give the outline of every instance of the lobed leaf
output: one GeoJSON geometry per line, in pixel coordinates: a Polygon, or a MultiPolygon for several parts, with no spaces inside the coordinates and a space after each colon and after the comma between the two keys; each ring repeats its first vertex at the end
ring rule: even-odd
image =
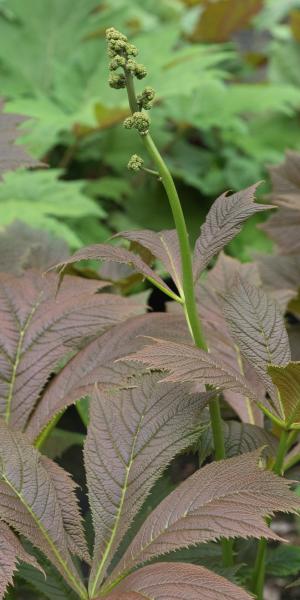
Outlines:
{"type": "MultiPolygon", "coordinates": [[[[17,531],[24,536],[35,546],[40,549],[66,579],[73,589],[82,594],[84,588],[74,564],[69,550],[70,542],[70,527],[67,532],[65,527],[73,513],[74,500],[70,485],[68,485],[69,500],[62,511],[62,499],[65,495],[65,491],[61,490],[57,493],[58,478],[56,472],[54,481],[52,474],[52,469],[46,468],[41,456],[35,448],[31,446],[27,439],[22,433],[11,430],[4,422],[0,421],[1,442],[0,447],[0,516],[17,531]],[[68,509],[69,501],[71,506],[69,514],[68,509]]],[[[74,532],[80,531],[80,521],[73,524],[74,532]]]]}
{"type": "Polygon", "coordinates": [[[264,517],[273,515],[275,511],[292,512],[300,508],[300,499],[289,490],[289,482],[258,466],[260,450],[247,454],[210,464],[193,474],[166,498],[159,505],[150,515],[142,526],[109,579],[112,581],[139,565],[153,558],[184,547],[209,541],[214,541],[221,538],[248,537],[278,539],[277,535],[265,524],[264,517]]]}
{"type": "Polygon", "coordinates": [[[25,167],[39,167],[44,165],[41,162],[33,158],[25,151],[24,147],[15,143],[22,133],[18,128],[19,125],[26,120],[26,117],[16,114],[3,114],[4,102],[0,98],[0,181],[2,178],[2,174],[7,171],[12,171],[22,166],[25,167]]]}
{"type": "Polygon", "coordinates": [[[135,572],[124,579],[116,588],[113,592],[106,596],[107,600],[162,600],[169,598],[180,600],[197,600],[201,597],[201,600],[250,600],[251,596],[244,590],[222,577],[203,567],[195,565],[176,562],[171,564],[166,562],[147,566],[135,572]]]}
{"type": "Polygon", "coordinates": [[[0,189],[0,216],[1,224],[5,226],[20,218],[29,225],[48,230],[55,235],[64,238],[72,248],[82,247],[82,240],[74,230],[74,224],[84,217],[100,218],[105,216],[104,211],[91,199],[83,192],[83,181],[65,181],[59,178],[63,172],[58,169],[32,171],[19,170],[16,172],[8,172],[4,177],[0,189]]]}
{"type": "Polygon", "coordinates": [[[200,237],[196,241],[194,252],[194,277],[196,281],[202,272],[207,266],[213,257],[240,232],[244,221],[254,214],[273,207],[272,206],[260,204],[254,204],[254,196],[258,183],[252,186],[229,196],[222,194],[213,204],[208,213],[204,224],[202,225],[200,237]]]}
{"type": "Polygon", "coordinates": [[[254,368],[270,395],[273,409],[281,417],[281,410],[277,398],[277,394],[270,377],[267,372],[267,365],[271,363],[275,365],[286,365],[290,359],[290,346],[282,315],[276,302],[272,299],[260,288],[255,287],[243,279],[238,278],[230,293],[224,297],[224,313],[228,324],[242,354],[254,368]]]}
{"type": "Polygon", "coordinates": [[[93,591],[92,596],[97,591],[112,558],[154,484],[173,457],[196,441],[201,426],[201,412],[210,397],[210,393],[190,394],[188,387],[181,384],[167,384],[157,385],[160,376],[156,373],[144,375],[132,380],[132,387],[127,389],[118,388],[109,392],[95,391],[91,404],[90,424],[85,447],[85,461],[90,502],[95,530],[95,544],[90,586],[93,591]]]}
{"type": "Polygon", "coordinates": [[[141,305],[130,299],[126,299],[113,295],[96,293],[101,286],[101,282],[72,277],[66,279],[57,297],[56,296],[58,277],[55,273],[44,277],[36,271],[29,271],[22,277],[16,277],[0,273],[0,313],[2,326],[0,334],[0,414],[15,427],[24,429],[30,416],[49,377],[60,360],[73,350],[87,342],[89,338],[134,314],[141,312],[141,305]]]}
{"type": "Polygon", "coordinates": [[[35,558],[27,553],[24,549],[21,543],[15,534],[10,529],[7,524],[0,520],[0,599],[3,599],[8,586],[12,583],[13,575],[17,568],[18,560],[28,564],[37,569],[41,569],[35,558]]]}
{"type": "Polygon", "coordinates": [[[273,365],[269,365],[267,370],[273,382],[276,386],[279,392],[280,402],[284,416],[285,422],[290,425],[296,424],[300,424],[300,362],[289,362],[288,364],[281,366],[273,365]]]}

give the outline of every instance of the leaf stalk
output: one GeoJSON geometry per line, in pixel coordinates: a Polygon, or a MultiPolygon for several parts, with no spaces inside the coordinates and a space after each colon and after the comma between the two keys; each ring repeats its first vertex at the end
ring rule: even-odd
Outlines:
{"type": "MultiPolygon", "coordinates": [[[[259,542],[257,554],[253,573],[252,590],[255,595],[257,600],[263,600],[264,587],[267,543],[266,538],[262,538],[259,542]]],[[[285,429],[281,430],[280,440],[274,464],[272,468],[273,472],[278,475],[282,475],[283,473],[285,457],[289,446],[289,432],[285,429]]],[[[271,524],[271,518],[267,521],[271,524]]]]}

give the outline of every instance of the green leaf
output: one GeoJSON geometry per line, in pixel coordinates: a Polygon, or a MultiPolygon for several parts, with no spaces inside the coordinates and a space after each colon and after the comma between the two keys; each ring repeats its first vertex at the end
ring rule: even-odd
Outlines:
{"type": "Polygon", "coordinates": [[[287,577],[293,575],[297,575],[300,570],[300,546],[281,545],[274,549],[269,548],[266,561],[266,570],[267,574],[276,577],[287,577]]]}
{"type": "Polygon", "coordinates": [[[61,171],[53,169],[30,172],[20,170],[13,173],[6,173],[3,183],[0,187],[0,221],[2,226],[8,225],[15,220],[20,218],[29,225],[46,229],[52,233],[63,236],[72,247],[80,247],[82,243],[73,228],[68,224],[68,219],[80,219],[87,216],[92,216],[96,218],[101,218],[106,215],[99,206],[82,192],[83,183],[76,181],[68,182],[58,179],[61,171]],[[62,219],[67,219],[64,223],[62,219]]]}
{"type": "Polygon", "coordinates": [[[277,387],[283,412],[285,417],[286,423],[290,426],[300,423],[300,362],[290,362],[284,366],[268,365],[268,373],[271,377],[273,382],[277,387]]]}
{"type": "MultiPolygon", "coordinates": [[[[2,93],[10,98],[8,110],[21,112],[36,119],[25,130],[30,132],[26,137],[35,153],[41,155],[58,141],[62,132],[73,131],[80,135],[121,121],[128,106],[125,93],[118,96],[106,85],[100,85],[107,80],[107,61],[103,31],[112,23],[129,28],[131,8],[127,2],[116,7],[113,3],[99,11],[94,11],[95,0],[77,3],[75,7],[72,0],[44,0],[43,10],[36,10],[35,0],[28,0],[25,11],[21,0],[9,0],[13,18],[4,20],[1,24],[0,59],[3,64],[2,93]],[[99,102],[99,88],[101,92],[101,102],[99,102]],[[22,55],[22,66],[19,59],[22,55]]],[[[220,76],[224,62],[231,58],[233,52],[227,48],[215,46],[193,46],[182,43],[180,21],[162,22],[154,18],[134,1],[132,8],[132,18],[136,21],[139,15],[147,19],[141,19],[141,27],[145,26],[146,32],[140,33],[136,40],[145,64],[152,64],[152,72],[147,83],[155,87],[160,98],[175,94],[188,94],[200,86],[202,78],[207,76],[213,79],[220,76]],[[160,50],[153,53],[153,47],[160,50]]]]}
{"type": "Polygon", "coordinates": [[[89,196],[95,198],[100,197],[109,199],[114,201],[118,203],[122,203],[123,197],[130,194],[131,190],[129,183],[125,180],[120,178],[107,176],[97,180],[95,180],[87,184],[84,191],[89,196]]]}
{"type": "Polygon", "coordinates": [[[44,597],[50,600],[78,600],[78,597],[66,583],[65,581],[51,564],[45,560],[39,560],[45,569],[46,576],[30,566],[22,563],[18,570],[18,577],[29,584],[31,588],[35,590],[44,597]]]}

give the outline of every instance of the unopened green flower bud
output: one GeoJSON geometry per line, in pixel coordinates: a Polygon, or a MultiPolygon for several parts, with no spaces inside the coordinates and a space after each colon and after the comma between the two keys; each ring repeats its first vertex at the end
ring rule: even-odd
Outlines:
{"type": "Polygon", "coordinates": [[[126,61],[125,57],[120,55],[116,55],[111,61],[109,67],[110,70],[114,71],[120,67],[124,67],[126,63],[126,61]]]}
{"type": "Polygon", "coordinates": [[[143,79],[147,75],[147,71],[144,65],[140,64],[136,64],[135,70],[134,72],[135,76],[139,79],[143,79]]]}
{"type": "Polygon", "coordinates": [[[115,28],[111,27],[111,28],[106,29],[106,38],[108,41],[115,40],[121,40],[125,42],[127,42],[127,37],[115,28]]]}
{"type": "Polygon", "coordinates": [[[115,89],[120,89],[125,88],[126,84],[125,75],[122,73],[118,74],[111,74],[109,78],[109,86],[115,89]]]}
{"type": "Polygon", "coordinates": [[[149,110],[151,109],[153,105],[152,102],[147,102],[143,101],[142,108],[145,110],[149,110]]]}
{"type": "Polygon", "coordinates": [[[129,129],[134,127],[134,120],[132,116],[131,117],[127,117],[124,121],[123,124],[126,129],[129,129]]]}
{"type": "Polygon", "coordinates": [[[135,60],[131,58],[129,58],[126,63],[126,66],[127,70],[134,74],[137,67],[137,64],[135,60]]]}
{"type": "Polygon", "coordinates": [[[134,112],[132,116],[133,122],[133,126],[138,130],[141,135],[144,135],[148,133],[150,123],[150,119],[146,113],[140,112],[134,112]]]}
{"type": "Polygon", "coordinates": [[[126,53],[127,45],[126,41],[117,39],[119,40],[110,40],[108,45],[109,51],[115,55],[123,52],[126,53]]]}
{"type": "Polygon", "coordinates": [[[155,93],[154,89],[150,87],[146,87],[143,91],[142,94],[137,95],[137,101],[140,108],[144,108],[146,110],[150,110],[152,107],[152,101],[155,97],[155,93]]]}
{"type": "Polygon", "coordinates": [[[132,155],[129,161],[127,166],[129,170],[138,171],[140,170],[144,163],[143,159],[139,156],[140,155],[135,154],[133,155],[132,155]]]}
{"type": "Polygon", "coordinates": [[[127,54],[133,56],[137,56],[138,54],[138,50],[136,46],[130,43],[128,43],[127,46],[127,54]]]}
{"type": "Polygon", "coordinates": [[[154,99],[155,95],[155,91],[152,87],[148,86],[143,90],[142,95],[143,97],[149,101],[151,101],[154,99]]]}

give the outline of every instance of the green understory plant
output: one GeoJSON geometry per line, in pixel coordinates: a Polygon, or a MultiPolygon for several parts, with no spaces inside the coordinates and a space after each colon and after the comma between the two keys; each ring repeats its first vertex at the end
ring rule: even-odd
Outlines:
{"type": "Polygon", "coordinates": [[[132,115],[125,118],[125,128],[137,129],[150,161],[134,154],[129,161],[130,170],[145,169],[149,175],[158,179],[168,197],[176,229],[156,233],[150,230],[126,231],[119,235],[129,242],[129,249],[105,243],[86,247],[55,265],[62,273],[80,260],[91,259],[129,266],[165,294],[169,301],[167,314],[144,314],[143,297],[121,298],[107,290],[108,281],[85,279],[68,274],[59,287],[58,274],[29,269],[34,253],[24,256],[24,247],[20,244],[20,273],[0,274],[0,307],[2,327],[0,335],[0,550],[0,598],[4,598],[18,562],[22,562],[18,577],[48,598],[98,600],[160,600],[167,598],[214,600],[251,600],[251,591],[262,600],[267,539],[279,544],[281,539],[269,524],[275,512],[299,512],[300,498],[289,489],[290,481],[283,477],[286,453],[296,447],[300,423],[300,364],[292,360],[283,314],[287,300],[275,291],[269,296],[263,289],[256,264],[241,264],[223,253],[222,248],[241,231],[245,219],[270,207],[254,202],[257,184],[232,195],[223,194],[212,204],[192,254],[182,208],[172,177],[151,136],[149,115],[155,90],[146,86],[136,95],[134,80],[146,77],[146,67],[136,62],[137,48],[122,34],[111,27],[107,32],[112,87],[127,90],[132,115]],[[59,420],[67,407],[81,400],[78,407],[88,428],[83,451],[92,527],[87,513],[84,528],[91,531],[87,541],[76,496],[75,485],[67,472],[49,457],[49,442],[59,439],[59,420]],[[176,455],[198,449],[199,465],[214,453],[215,461],[200,468],[171,491],[166,482],[166,470],[176,455]],[[250,573],[237,585],[240,562],[237,539],[260,539],[256,562],[248,565],[250,573]],[[156,259],[173,282],[168,284],[153,267],[156,259]],[[225,421],[220,397],[237,417],[225,421]],[[205,562],[203,557],[210,551],[219,564],[205,562]],[[90,395],[88,420],[82,399],[90,395]],[[204,279],[203,274],[217,254],[217,261],[204,279]],[[223,566],[220,559],[218,541],[222,548],[223,566]]]}
{"type": "MultiPolygon", "coordinates": [[[[236,0],[208,2],[201,9],[190,2],[162,0],[159,4],[153,0],[78,0],[75,7],[72,0],[44,0],[44,11],[35,11],[35,0],[27,0],[25,11],[23,0],[4,0],[0,13],[0,59],[2,75],[1,95],[7,100],[6,110],[26,114],[31,120],[24,124],[24,143],[52,168],[60,170],[67,196],[67,184],[75,178],[87,186],[83,194],[95,198],[102,211],[101,222],[85,211],[83,201],[80,221],[64,214],[63,221],[77,238],[71,245],[72,252],[79,245],[102,241],[121,229],[149,227],[156,230],[173,227],[167,207],[162,208],[162,195],[155,179],[151,181],[140,172],[135,178],[124,176],[124,162],[129,154],[140,151],[134,138],[119,127],[129,113],[125,95],[115,95],[106,85],[99,86],[99,81],[104,81],[106,72],[105,29],[111,22],[131,35],[153,66],[147,82],[156,89],[156,118],[152,125],[152,133],[177,182],[192,240],[197,239],[198,227],[214,198],[225,189],[240,189],[267,175],[263,166],[281,160],[286,147],[300,149],[297,128],[300,100],[298,73],[299,49],[289,24],[293,3],[288,2],[278,11],[276,2],[245,0],[241,7],[236,0]],[[52,39],[51,52],[45,43],[45,39],[52,39]],[[72,20],[64,18],[72,12],[72,20]]],[[[248,260],[253,250],[269,251],[272,245],[254,224],[264,216],[256,214],[230,248],[232,255],[248,260]]],[[[61,224],[61,219],[43,219],[43,226],[53,232],[53,222],[61,224]]],[[[39,180],[29,175],[33,198],[39,180]]],[[[30,213],[42,218],[35,202],[30,213]]],[[[60,235],[69,240],[67,228],[60,227],[60,235]]],[[[27,187],[23,203],[30,202],[27,187]]],[[[66,213],[69,203],[66,198],[64,205],[66,213]]]]}

